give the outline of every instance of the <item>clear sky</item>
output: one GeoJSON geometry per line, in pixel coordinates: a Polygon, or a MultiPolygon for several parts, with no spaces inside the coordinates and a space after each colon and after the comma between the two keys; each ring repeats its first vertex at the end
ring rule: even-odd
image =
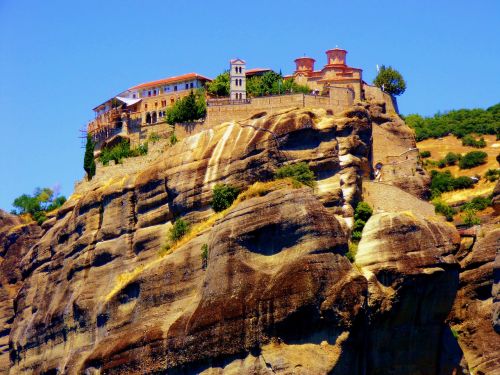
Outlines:
{"type": "Polygon", "coordinates": [[[239,57],[246,59],[248,67],[269,67],[287,74],[293,71],[295,58],[306,54],[315,58],[320,68],[326,61],[324,50],[338,46],[348,50],[347,63],[362,68],[364,79],[370,83],[376,72],[376,64],[391,65],[402,73],[409,89],[398,99],[401,112],[429,115],[454,108],[485,108],[500,101],[500,1],[425,0],[387,1],[378,0],[268,1],[110,0],[91,1],[43,0],[0,0],[0,208],[10,210],[13,199],[23,193],[31,193],[35,187],[61,186],[63,195],[70,196],[75,181],[83,177],[83,152],[79,132],[93,116],[91,108],[134,84],[194,71],[212,78],[225,69],[230,58],[239,57]]]}

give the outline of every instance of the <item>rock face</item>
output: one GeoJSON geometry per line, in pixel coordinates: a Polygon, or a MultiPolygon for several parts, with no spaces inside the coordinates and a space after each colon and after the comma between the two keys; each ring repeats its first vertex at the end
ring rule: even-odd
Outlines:
{"type": "MultiPolygon", "coordinates": [[[[450,330],[445,324],[459,286],[458,237],[453,227],[436,219],[395,212],[375,214],[367,223],[354,265],[346,257],[354,206],[362,197],[361,181],[372,173],[372,128],[375,108],[361,105],[334,116],[323,110],[290,110],[245,121],[228,123],[184,139],[166,150],[150,166],[110,166],[108,178],[100,177],[79,185],[73,197],[43,227],[20,225],[16,217],[1,215],[0,248],[5,256],[0,266],[2,337],[1,370],[9,374],[143,374],[147,373],[264,374],[452,374],[463,360],[459,346],[449,347],[450,330]],[[307,162],[318,178],[314,189],[281,182],[257,190],[255,182],[271,180],[277,167],[301,161],[307,162]],[[209,205],[214,184],[228,183],[253,192],[222,213],[214,214],[209,205]],[[181,242],[165,247],[173,220],[180,217],[191,223],[191,232],[181,242]],[[11,272],[15,275],[14,289],[7,285],[11,272]],[[203,248],[209,249],[206,260],[202,255],[203,248]],[[15,240],[11,234],[23,231],[15,240]]],[[[378,108],[379,118],[388,115],[378,108]]]]}
{"type": "Polygon", "coordinates": [[[459,280],[459,266],[453,254],[458,250],[460,239],[455,229],[447,223],[431,221],[406,213],[383,213],[372,216],[366,224],[356,257],[356,262],[369,284],[368,304],[370,317],[369,331],[367,335],[367,374],[439,374],[452,373],[440,361],[439,353],[443,351],[442,338],[449,329],[444,322],[452,306],[459,280]]]}
{"type": "Polygon", "coordinates": [[[500,340],[499,319],[499,269],[498,264],[500,245],[500,229],[485,227],[486,234],[483,238],[479,238],[470,251],[464,250],[459,254],[461,267],[460,284],[452,311],[449,318],[451,325],[458,335],[458,341],[462,349],[470,371],[475,374],[495,374],[500,372],[499,344],[500,340]]]}
{"type": "Polygon", "coordinates": [[[42,233],[41,228],[35,224],[22,224],[21,220],[16,216],[8,214],[0,210],[0,328],[0,368],[5,373],[9,367],[9,336],[15,316],[15,307],[14,300],[18,292],[22,285],[22,277],[21,272],[18,266],[21,258],[26,255],[30,247],[36,243],[42,233]]]}

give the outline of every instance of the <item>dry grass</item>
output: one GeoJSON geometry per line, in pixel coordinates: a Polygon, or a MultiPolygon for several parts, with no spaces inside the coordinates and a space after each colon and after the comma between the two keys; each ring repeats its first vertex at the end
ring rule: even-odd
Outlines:
{"type": "Polygon", "coordinates": [[[448,170],[455,176],[472,176],[477,174],[483,176],[488,169],[497,168],[499,167],[495,157],[500,153],[500,141],[496,141],[496,137],[493,135],[485,135],[484,138],[487,144],[485,148],[480,149],[462,145],[462,141],[454,136],[447,136],[440,139],[428,139],[418,143],[417,146],[420,151],[430,151],[431,155],[430,159],[437,160],[444,158],[447,153],[451,152],[463,154],[473,151],[482,151],[488,153],[487,163],[470,169],[460,170],[458,165],[442,168],[441,171],[448,170]]]}
{"type": "MultiPolygon", "coordinates": [[[[453,136],[447,136],[440,139],[428,139],[418,143],[417,145],[420,151],[431,151],[431,160],[438,160],[444,158],[447,153],[451,152],[463,154],[473,151],[483,151],[488,154],[487,163],[470,169],[459,170],[458,165],[446,167],[438,170],[442,171],[449,170],[455,176],[469,176],[479,175],[483,177],[485,173],[488,169],[495,169],[500,168],[495,158],[500,152],[500,141],[496,141],[495,135],[485,135],[484,138],[487,144],[485,148],[479,149],[467,146],[463,146],[461,140],[453,136]]],[[[443,193],[441,199],[448,204],[456,204],[464,202],[478,196],[486,196],[492,193],[496,182],[490,182],[482,178],[472,189],[466,189],[443,193]]]]}

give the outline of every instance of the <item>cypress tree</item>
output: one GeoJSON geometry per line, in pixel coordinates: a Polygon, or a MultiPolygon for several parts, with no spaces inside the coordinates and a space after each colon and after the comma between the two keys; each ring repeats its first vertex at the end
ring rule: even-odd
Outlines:
{"type": "Polygon", "coordinates": [[[86,152],[85,150],[84,163],[84,169],[87,174],[88,178],[88,180],[91,180],[93,176],[94,176],[96,171],[96,167],[94,157],[94,153],[95,143],[92,139],[91,135],[87,133],[86,152]]]}

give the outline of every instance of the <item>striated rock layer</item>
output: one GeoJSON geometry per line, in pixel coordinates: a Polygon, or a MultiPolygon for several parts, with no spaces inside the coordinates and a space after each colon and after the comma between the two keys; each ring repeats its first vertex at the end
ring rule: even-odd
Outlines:
{"type": "MultiPolygon", "coordinates": [[[[323,110],[292,110],[239,122],[226,123],[185,139],[164,151],[152,164],[145,166],[110,167],[108,176],[80,184],[74,196],[42,228],[32,225],[19,227],[26,232],[17,239],[18,248],[7,245],[1,234],[19,230],[16,218],[8,217],[0,232],[3,254],[11,254],[8,267],[2,268],[2,330],[5,340],[0,359],[2,371],[11,374],[132,374],[159,373],[252,374],[256,373],[351,374],[450,374],[459,370],[465,361],[459,347],[449,345],[450,330],[445,323],[459,286],[458,235],[453,227],[433,217],[422,217],[411,213],[383,212],[375,215],[367,222],[354,264],[347,257],[349,232],[353,221],[353,208],[362,196],[362,179],[371,176],[373,117],[392,118],[379,106],[361,105],[334,116],[323,110]],[[301,161],[308,162],[318,178],[314,189],[284,182],[257,187],[254,182],[271,180],[277,167],[301,161]],[[215,183],[230,183],[244,190],[251,186],[253,192],[216,217],[210,207],[211,191],[215,183]],[[180,216],[192,224],[192,233],[169,250],[165,246],[172,221],[180,216]],[[6,287],[10,270],[16,270],[15,288],[6,287]],[[202,248],[208,248],[208,259],[202,258],[202,248]]],[[[415,185],[418,196],[423,190],[417,175],[415,185]]]]}

